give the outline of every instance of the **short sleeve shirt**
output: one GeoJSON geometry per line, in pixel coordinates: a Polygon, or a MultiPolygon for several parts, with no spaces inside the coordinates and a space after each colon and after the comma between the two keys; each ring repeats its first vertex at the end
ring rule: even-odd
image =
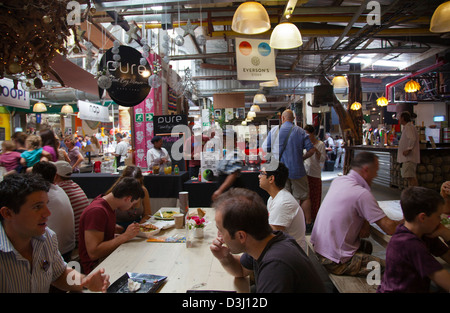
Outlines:
{"type": "Polygon", "coordinates": [[[348,175],[338,177],[331,183],[330,188],[319,209],[311,236],[311,240],[317,253],[331,260],[336,263],[345,263],[351,258],[358,249],[360,245],[359,233],[365,221],[370,223],[374,223],[386,216],[384,212],[379,206],[371,191],[370,187],[364,179],[355,171],[351,170],[348,175]]]}
{"type": "Polygon", "coordinates": [[[257,261],[249,255],[245,253],[241,256],[241,264],[246,268],[254,271],[255,275],[256,289],[256,293],[291,293],[296,292],[301,293],[316,292],[314,293],[324,292],[324,286],[321,280],[308,257],[292,237],[280,231],[275,231],[275,237],[268,242],[257,261]]]}
{"type": "Polygon", "coordinates": [[[14,247],[7,236],[2,224],[0,222],[0,293],[48,293],[51,283],[58,279],[66,269],[66,265],[58,249],[58,243],[56,235],[52,230],[46,227],[44,235],[33,237],[32,241],[33,252],[32,256],[33,260],[32,264],[19,253],[14,247]]]}
{"type": "Polygon", "coordinates": [[[103,241],[108,241],[114,239],[116,220],[116,215],[114,210],[110,206],[107,201],[102,198],[103,195],[98,195],[91,203],[81,214],[79,228],[79,254],[81,263],[86,274],[90,272],[97,264],[97,260],[91,260],[87,252],[85,242],[85,231],[89,231],[92,230],[104,233],[104,237],[103,241]]]}
{"type": "Polygon", "coordinates": [[[383,277],[382,282],[377,291],[382,293],[395,292],[404,292],[425,293],[430,291],[430,280],[428,276],[437,271],[441,270],[443,267],[433,256],[440,256],[448,251],[448,247],[437,238],[418,237],[403,225],[399,225],[396,230],[389,243],[386,250],[386,268],[383,277]]]}

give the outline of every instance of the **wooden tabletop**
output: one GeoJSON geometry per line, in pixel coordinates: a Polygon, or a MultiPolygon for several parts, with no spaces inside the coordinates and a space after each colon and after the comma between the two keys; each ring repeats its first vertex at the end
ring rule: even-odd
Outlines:
{"type": "MultiPolygon", "coordinates": [[[[212,254],[209,247],[212,241],[217,235],[214,217],[214,208],[203,208],[206,212],[205,219],[209,222],[204,229],[204,239],[194,239],[191,247],[187,248],[185,243],[148,242],[146,238],[137,237],[128,242],[121,245],[102,262],[97,268],[105,268],[105,272],[110,275],[111,284],[127,272],[167,276],[166,282],[158,292],[167,293],[184,293],[188,290],[207,290],[226,291],[249,292],[249,280],[245,278],[235,278],[226,272],[220,263],[212,254]]],[[[186,230],[171,228],[162,231],[154,237],[161,238],[172,236],[184,236],[186,230]]]]}

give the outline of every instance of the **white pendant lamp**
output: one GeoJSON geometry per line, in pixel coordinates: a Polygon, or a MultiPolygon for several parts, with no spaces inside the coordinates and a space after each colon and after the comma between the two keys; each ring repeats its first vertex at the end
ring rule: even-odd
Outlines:
{"type": "Polygon", "coordinates": [[[448,1],[438,6],[434,13],[433,13],[430,24],[430,31],[434,33],[441,33],[450,32],[450,1],[448,1]]]}
{"type": "Polygon", "coordinates": [[[254,104],[265,103],[267,102],[267,100],[264,94],[260,93],[258,93],[254,96],[253,101],[254,104]]]}
{"type": "Polygon", "coordinates": [[[67,104],[66,104],[62,106],[61,111],[62,114],[70,114],[74,113],[72,106],[71,106],[67,104]]]}
{"type": "Polygon", "coordinates": [[[39,113],[48,111],[47,110],[47,108],[45,104],[41,102],[36,102],[38,103],[34,104],[33,108],[33,112],[39,113]]]}
{"type": "Polygon", "coordinates": [[[332,84],[334,88],[348,88],[349,86],[348,82],[346,77],[341,75],[342,76],[335,76],[332,81],[332,84]]]}
{"type": "Polygon", "coordinates": [[[252,119],[256,117],[256,113],[252,111],[249,111],[247,115],[248,120],[249,119],[252,119]]]}
{"type": "Polygon", "coordinates": [[[260,87],[277,87],[279,85],[277,77],[274,80],[270,81],[262,82],[260,83],[260,87]]]}
{"type": "Polygon", "coordinates": [[[271,35],[269,44],[272,48],[277,49],[291,49],[299,47],[303,44],[302,37],[298,28],[293,24],[289,22],[282,22],[275,27],[271,35]]]}
{"type": "Polygon", "coordinates": [[[243,34],[251,35],[255,34],[259,34],[265,32],[271,28],[270,20],[267,12],[263,6],[260,3],[252,1],[248,1],[241,4],[236,10],[234,14],[231,27],[233,31],[243,34]]]}
{"type": "Polygon", "coordinates": [[[251,112],[260,112],[261,110],[259,106],[260,105],[254,104],[253,104],[250,109],[251,112]]]}

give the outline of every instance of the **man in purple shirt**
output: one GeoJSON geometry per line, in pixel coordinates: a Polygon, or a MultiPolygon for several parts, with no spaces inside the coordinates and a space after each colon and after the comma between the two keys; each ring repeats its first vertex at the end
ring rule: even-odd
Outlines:
{"type": "Polygon", "coordinates": [[[383,269],[384,260],[371,255],[371,247],[370,242],[360,239],[369,236],[370,224],[375,223],[385,232],[390,235],[394,233],[396,227],[399,223],[388,218],[379,206],[370,189],[371,182],[376,177],[379,165],[377,156],[369,152],[362,152],[356,155],[352,163],[352,168],[348,175],[342,176],[334,179],[318,212],[311,237],[312,242],[321,262],[328,271],[337,275],[366,275],[372,270],[367,268],[367,264],[371,261],[378,261],[383,269]]]}
{"type": "Polygon", "coordinates": [[[450,264],[450,251],[448,245],[450,238],[450,231],[441,223],[440,216],[443,211],[444,201],[438,192],[422,187],[410,187],[403,191],[401,197],[401,205],[405,221],[404,225],[399,225],[395,233],[390,240],[386,250],[386,269],[377,292],[385,293],[390,292],[416,292],[425,293],[430,291],[430,281],[433,281],[447,292],[450,290],[450,274],[434,256],[439,257],[450,264]],[[443,238],[447,242],[446,246],[439,237],[443,238]]]}

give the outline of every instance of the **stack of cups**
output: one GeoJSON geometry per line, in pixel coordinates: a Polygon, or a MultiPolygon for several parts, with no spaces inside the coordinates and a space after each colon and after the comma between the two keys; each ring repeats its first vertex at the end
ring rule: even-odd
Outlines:
{"type": "Polygon", "coordinates": [[[184,192],[186,191],[182,192],[179,192],[179,201],[180,213],[188,214],[189,206],[189,196],[188,192],[184,192]]]}

